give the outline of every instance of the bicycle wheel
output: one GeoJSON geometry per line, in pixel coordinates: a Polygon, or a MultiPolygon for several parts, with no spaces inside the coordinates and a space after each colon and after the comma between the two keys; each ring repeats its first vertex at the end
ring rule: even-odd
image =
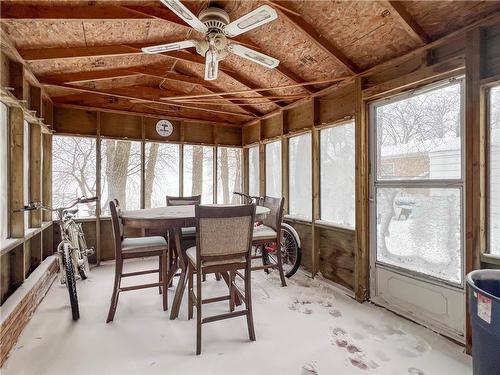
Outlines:
{"type": "Polygon", "coordinates": [[[76,286],[76,281],[71,253],[70,245],[66,243],[63,247],[63,251],[61,255],[63,264],[65,269],[66,277],[66,285],[68,290],[70,301],[71,308],[72,312],[72,317],[74,321],[78,320],[80,316],[79,311],[78,300],[76,286]]]}
{"type": "MultiPolygon", "coordinates": [[[[301,260],[301,250],[298,241],[292,232],[287,228],[283,226],[282,231],[281,247],[280,245],[283,264],[283,269],[286,277],[289,278],[294,275],[300,266],[301,260]]],[[[263,246],[262,255],[264,264],[277,264],[276,248],[275,244],[263,246]]]]}

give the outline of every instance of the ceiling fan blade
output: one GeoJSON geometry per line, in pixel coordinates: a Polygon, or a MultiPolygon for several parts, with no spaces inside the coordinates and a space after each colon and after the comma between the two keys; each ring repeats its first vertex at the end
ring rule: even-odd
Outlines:
{"type": "Polygon", "coordinates": [[[258,27],[264,24],[275,20],[278,16],[277,12],[273,8],[268,5],[263,5],[258,8],[245,15],[234,21],[225,26],[224,31],[227,36],[232,37],[236,36],[258,27]]]}
{"type": "Polygon", "coordinates": [[[196,47],[196,41],[192,40],[187,40],[183,41],[171,43],[159,45],[141,48],[144,53],[153,54],[166,52],[184,49],[192,47],[196,47]]]}
{"type": "Polygon", "coordinates": [[[199,32],[204,33],[208,32],[208,28],[186,7],[178,0],[161,0],[161,2],[181,18],[189,25],[199,32]]]}
{"type": "Polygon", "coordinates": [[[242,45],[234,43],[228,44],[228,49],[230,52],[259,64],[266,67],[271,69],[276,68],[279,64],[279,60],[269,56],[253,50],[242,45]]]}
{"type": "Polygon", "coordinates": [[[218,75],[218,55],[216,51],[211,49],[206,52],[205,59],[206,57],[205,66],[205,80],[213,80],[217,79],[218,75]]]}

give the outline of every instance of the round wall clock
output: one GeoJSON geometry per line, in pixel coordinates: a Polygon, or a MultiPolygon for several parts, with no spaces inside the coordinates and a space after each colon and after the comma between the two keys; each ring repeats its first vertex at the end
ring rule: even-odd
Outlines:
{"type": "Polygon", "coordinates": [[[173,131],[173,126],[171,122],[167,120],[159,120],[156,125],[156,130],[159,135],[163,137],[167,137],[171,135],[173,131]]]}

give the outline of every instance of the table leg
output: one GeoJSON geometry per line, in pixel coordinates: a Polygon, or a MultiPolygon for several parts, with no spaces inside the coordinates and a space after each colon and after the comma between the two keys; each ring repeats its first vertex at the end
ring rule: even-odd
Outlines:
{"type": "Polygon", "coordinates": [[[170,316],[170,319],[173,320],[177,318],[179,313],[180,306],[182,301],[187,275],[187,260],[182,248],[181,239],[181,230],[177,227],[174,231],[175,245],[177,250],[178,260],[178,265],[181,269],[181,272],[175,294],[170,316]]]}

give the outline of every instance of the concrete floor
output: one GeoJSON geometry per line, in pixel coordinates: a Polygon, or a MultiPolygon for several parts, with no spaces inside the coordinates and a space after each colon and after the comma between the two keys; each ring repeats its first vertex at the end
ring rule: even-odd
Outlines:
{"type": "MultiPolygon", "coordinates": [[[[245,317],[205,324],[203,328],[202,355],[195,356],[195,320],[187,321],[186,297],[178,320],[170,322],[168,312],[162,312],[161,299],[156,288],[125,293],[121,295],[114,323],[105,323],[112,286],[114,265],[111,261],[92,271],[88,280],[78,282],[81,318],[78,322],[71,321],[66,288],[56,280],[24,331],[2,370],[3,375],[22,374],[283,374],[425,374],[452,375],[471,374],[471,358],[463,353],[463,348],[426,329],[370,304],[359,304],[318,279],[312,280],[299,273],[289,280],[288,288],[281,288],[276,273],[267,276],[262,272],[253,272],[253,287],[254,313],[257,342],[248,341],[245,317]]],[[[216,281],[211,274],[203,285],[204,296],[226,294],[225,283],[216,281]]],[[[156,261],[144,260],[126,263],[126,271],[156,266],[156,261]]],[[[228,311],[227,301],[204,307],[205,314],[228,311]]],[[[154,279],[153,274],[139,278],[141,282],[154,279]]],[[[169,290],[169,304],[173,299],[174,289],[169,290]]]]}

